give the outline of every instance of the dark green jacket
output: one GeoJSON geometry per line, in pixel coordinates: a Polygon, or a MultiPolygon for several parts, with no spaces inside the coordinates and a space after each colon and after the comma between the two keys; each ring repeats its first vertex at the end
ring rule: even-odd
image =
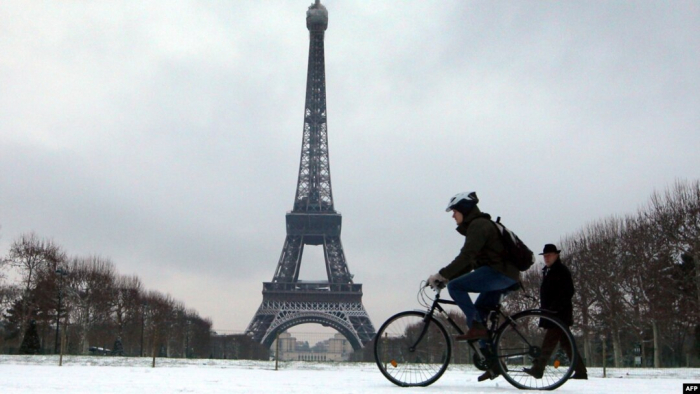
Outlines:
{"type": "Polygon", "coordinates": [[[490,219],[490,215],[482,213],[478,207],[474,207],[457,228],[458,232],[466,237],[464,245],[459,255],[448,265],[440,270],[439,274],[450,280],[468,273],[482,266],[489,266],[515,281],[519,281],[519,271],[515,265],[504,260],[505,248],[496,227],[490,219]]]}

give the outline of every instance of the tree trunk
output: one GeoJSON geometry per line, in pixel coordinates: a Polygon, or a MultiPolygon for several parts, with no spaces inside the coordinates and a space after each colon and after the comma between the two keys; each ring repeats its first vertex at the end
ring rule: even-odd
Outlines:
{"type": "Polygon", "coordinates": [[[581,296],[581,301],[582,309],[581,307],[582,328],[584,340],[584,355],[583,355],[586,365],[593,365],[593,361],[592,358],[593,354],[592,349],[592,342],[591,340],[588,309],[588,301],[586,296],[583,293],[581,296]]]}
{"type": "Polygon", "coordinates": [[[621,368],[622,366],[622,362],[621,347],[619,331],[615,330],[613,333],[612,337],[613,341],[614,359],[615,367],[617,368],[621,368]]]}
{"type": "Polygon", "coordinates": [[[88,337],[91,330],[91,326],[89,323],[89,314],[87,311],[81,316],[80,323],[80,340],[78,348],[79,354],[88,355],[90,346],[88,337]]]}
{"type": "Polygon", "coordinates": [[[166,357],[168,358],[172,358],[173,356],[173,342],[171,338],[167,338],[166,341],[166,357]]]}
{"type": "Polygon", "coordinates": [[[653,336],[654,352],[654,368],[661,368],[660,355],[660,348],[661,350],[659,334],[658,325],[657,321],[652,321],[653,336]]]}
{"type": "Polygon", "coordinates": [[[87,336],[87,329],[83,326],[80,331],[79,344],[79,354],[83,354],[84,355],[89,353],[89,346],[87,336]]]}

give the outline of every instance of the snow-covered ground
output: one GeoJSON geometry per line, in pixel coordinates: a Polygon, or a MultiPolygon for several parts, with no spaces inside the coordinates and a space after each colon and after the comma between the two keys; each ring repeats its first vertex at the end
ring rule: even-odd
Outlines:
{"type": "MultiPolygon", "coordinates": [[[[62,367],[58,367],[58,356],[0,356],[0,394],[29,393],[33,394],[54,393],[117,393],[121,394],[180,393],[334,393],[340,394],[365,393],[515,393],[520,392],[501,378],[481,383],[477,382],[479,371],[470,366],[452,366],[435,384],[424,388],[400,388],[387,381],[372,363],[320,363],[298,362],[281,363],[278,371],[274,371],[274,362],[235,360],[203,360],[157,359],[155,368],[151,368],[151,358],[139,358],[66,356],[62,367]]],[[[700,370],[683,368],[658,370],[650,369],[608,370],[608,378],[602,378],[602,369],[591,368],[589,381],[570,381],[555,391],[563,393],[632,393],[637,394],[682,393],[682,383],[700,383],[700,370]]]]}

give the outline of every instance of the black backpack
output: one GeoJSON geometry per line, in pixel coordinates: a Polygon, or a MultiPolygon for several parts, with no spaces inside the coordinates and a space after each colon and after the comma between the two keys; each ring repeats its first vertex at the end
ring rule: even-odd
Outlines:
{"type": "Polygon", "coordinates": [[[500,218],[499,216],[495,222],[492,221],[496,227],[503,243],[505,247],[504,259],[513,263],[521,272],[526,271],[534,264],[535,260],[534,254],[520,239],[517,235],[500,223],[500,218]]]}

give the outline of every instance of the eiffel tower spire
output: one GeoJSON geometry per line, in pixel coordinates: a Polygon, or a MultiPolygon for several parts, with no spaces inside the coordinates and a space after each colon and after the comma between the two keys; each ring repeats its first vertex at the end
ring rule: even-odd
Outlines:
{"type": "Polygon", "coordinates": [[[310,39],[305,106],[303,136],[297,188],[293,211],[320,212],[334,212],[329,162],[325,75],[324,33],[328,25],[328,13],[326,8],[317,0],[307,11],[307,27],[310,32],[310,39]]]}
{"type": "Polygon", "coordinates": [[[272,281],[263,283],[263,302],[246,330],[256,340],[268,346],[272,344],[276,334],[296,325],[308,323],[317,323],[332,327],[345,336],[356,350],[371,340],[375,333],[374,328],[362,304],[362,285],[354,283],[348,268],[340,238],[342,218],[334,209],[329,163],[324,50],[324,33],[328,26],[328,13],[325,7],[317,0],[307,11],[306,22],[310,38],[303,134],[297,188],[292,211],[286,214],[286,237],[282,252],[272,281]],[[327,277],[327,281],[299,281],[299,272],[305,245],[323,245],[327,277]]]}

